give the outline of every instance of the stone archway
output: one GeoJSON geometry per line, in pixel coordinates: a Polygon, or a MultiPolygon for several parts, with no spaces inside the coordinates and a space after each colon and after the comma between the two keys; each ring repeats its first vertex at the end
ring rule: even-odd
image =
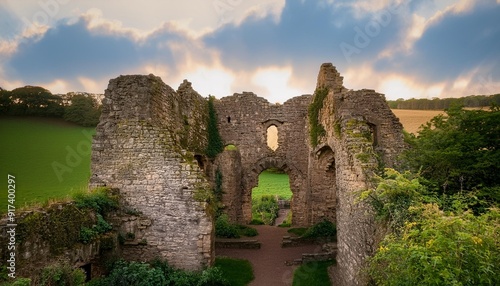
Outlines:
{"type": "Polygon", "coordinates": [[[243,189],[242,198],[242,212],[245,224],[252,220],[252,214],[251,210],[252,204],[252,189],[258,185],[258,176],[265,170],[272,168],[280,169],[289,175],[290,189],[293,195],[291,200],[292,222],[295,225],[306,225],[308,220],[307,211],[307,204],[305,189],[302,187],[305,186],[305,178],[301,172],[296,167],[293,163],[287,162],[283,157],[264,157],[254,163],[250,171],[246,176],[247,180],[243,189]]]}

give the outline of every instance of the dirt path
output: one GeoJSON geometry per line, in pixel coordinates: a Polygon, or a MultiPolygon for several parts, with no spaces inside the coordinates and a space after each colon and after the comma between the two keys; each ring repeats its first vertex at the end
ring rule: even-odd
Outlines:
{"type": "Polygon", "coordinates": [[[302,253],[309,253],[320,252],[320,247],[316,245],[310,245],[297,247],[281,248],[282,237],[288,235],[287,228],[283,228],[272,226],[254,226],[260,234],[254,238],[261,242],[261,248],[257,250],[245,249],[216,249],[216,255],[249,260],[252,264],[255,278],[250,284],[252,286],[271,286],[292,285],[293,272],[297,266],[289,266],[285,265],[285,261],[292,261],[301,258],[302,253]]]}

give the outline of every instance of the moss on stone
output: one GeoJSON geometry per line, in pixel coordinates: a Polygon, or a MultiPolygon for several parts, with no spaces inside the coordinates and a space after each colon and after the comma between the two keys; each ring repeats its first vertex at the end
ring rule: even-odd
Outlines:
{"type": "Polygon", "coordinates": [[[323,103],[325,99],[328,94],[328,88],[318,88],[315,92],[312,103],[310,104],[308,109],[309,123],[310,140],[313,147],[317,146],[320,138],[321,137],[326,135],[326,131],[324,127],[319,120],[319,115],[320,111],[323,107],[323,103]]]}

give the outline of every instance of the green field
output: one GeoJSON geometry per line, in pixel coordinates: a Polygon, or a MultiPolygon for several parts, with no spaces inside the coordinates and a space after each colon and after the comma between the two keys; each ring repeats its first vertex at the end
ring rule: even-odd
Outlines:
{"type": "Polygon", "coordinates": [[[15,117],[0,117],[0,189],[1,193],[0,206],[0,213],[5,213],[7,209],[7,191],[8,187],[7,178],[9,174],[15,176],[16,200],[16,206],[20,207],[32,202],[43,202],[51,198],[62,198],[86,187],[90,174],[91,137],[95,132],[95,128],[85,128],[55,119],[15,117]]]}
{"type": "Polygon", "coordinates": [[[253,188],[252,193],[252,198],[257,199],[264,195],[276,195],[283,199],[291,199],[292,193],[290,189],[289,178],[288,174],[284,173],[277,173],[273,171],[265,170],[259,176],[259,182],[257,187],[253,188]]]}

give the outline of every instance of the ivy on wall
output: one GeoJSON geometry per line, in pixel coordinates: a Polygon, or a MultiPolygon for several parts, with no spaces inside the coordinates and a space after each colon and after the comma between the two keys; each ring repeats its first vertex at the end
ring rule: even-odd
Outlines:
{"type": "Polygon", "coordinates": [[[208,137],[208,142],[206,151],[206,155],[210,158],[215,158],[219,153],[223,151],[224,146],[217,126],[217,115],[214,106],[214,97],[210,95],[208,102],[208,115],[209,113],[207,125],[208,137]]]}
{"type": "Polygon", "coordinates": [[[319,113],[323,106],[324,99],[325,99],[328,93],[328,88],[317,88],[314,94],[313,101],[309,106],[308,111],[309,120],[309,124],[310,140],[313,147],[317,146],[320,137],[326,135],[326,131],[323,126],[319,121],[319,113]]]}

